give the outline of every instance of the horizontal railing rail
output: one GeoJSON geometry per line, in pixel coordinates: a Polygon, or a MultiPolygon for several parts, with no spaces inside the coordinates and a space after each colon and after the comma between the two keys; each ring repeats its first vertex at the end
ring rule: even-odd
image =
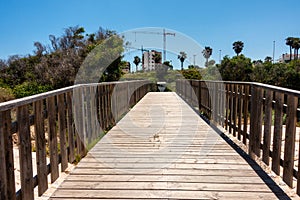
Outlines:
{"type": "Polygon", "coordinates": [[[48,188],[48,181],[47,176],[50,174],[52,184],[59,176],[59,164],[62,172],[66,170],[68,163],[72,163],[85,156],[89,148],[111,127],[135,104],[150,90],[153,84],[148,81],[125,81],[123,82],[116,82],[93,84],[82,84],[6,102],[0,104],[0,199],[12,200],[17,199],[29,200],[34,199],[34,188],[38,186],[38,196],[42,195],[48,188]],[[16,182],[14,161],[15,159],[13,148],[13,136],[17,135],[20,167],[20,189],[16,188],[16,182]],[[34,145],[36,153],[36,164],[33,166],[32,153],[34,145]],[[36,175],[33,174],[33,169],[36,165],[36,175]]]}
{"type": "Polygon", "coordinates": [[[298,127],[300,119],[299,105],[300,91],[293,90],[259,83],[246,82],[212,81],[184,80],[177,80],[176,85],[176,91],[183,99],[205,116],[214,124],[222,127],[248,147],[248,153],[252,159],[258,158],[271,168],[273,172],[282,177],[284,182],[289,186],[293,188],[296,180],[296,193],[300,195],[300,162],[299,144],[300,130],[298,127]]]}

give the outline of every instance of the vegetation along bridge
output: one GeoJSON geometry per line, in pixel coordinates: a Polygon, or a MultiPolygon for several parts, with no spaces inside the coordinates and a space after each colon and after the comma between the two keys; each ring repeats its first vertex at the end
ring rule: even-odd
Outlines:
{"type": "Polygon", "coordinates": [[[66,179],[53,194],[50,199],[242,199],[290,199],[256,162],[261,161],[272,169],[273,173],[282,176],[284,183],[291,187],[295,187],[296,193],[300,195],[299,160],[299,138],[297,127],[299,116],[299,92],[277,87],[255,83],[193,81],[180,80],[176,81],[176,92],[153,92],[154,85],[146,81],[134,81],[79,85],[0,104],[0,199],[34,199],[34,189],[40,197],[48,188],[48,176],[52,184],[59,176],[59,171],[64,171],[70,163],[79,162],[66,179]],[[16,159],[13,142],[17,138],[20,168],[20,187],[17,183],[18,176],[14,164],[16,159]],[[233,141],[239,141],[249,148],[243,150],[233,141]],[[31,160],[36,154],[36,161],[31,160]],[[227,135],[237,139],[231,140],[227,135]],[[103,137],[106,130],[110,131],[103,137]]]}

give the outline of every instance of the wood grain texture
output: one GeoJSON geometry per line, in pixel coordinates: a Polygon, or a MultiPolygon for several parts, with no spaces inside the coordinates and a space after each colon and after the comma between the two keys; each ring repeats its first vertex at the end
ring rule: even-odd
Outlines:
{"type": "Polygon", "coordinates": [[[29,120],[29,113],[28,106],[24,105],[17,108],[18,133],[20,145],[19,144],[20,166],[21,190],[22,196],[21,194],[22,200],[33,200],[34,198],[33,185],[33,178],[32,180],[33,175],[31,147],[30,127],[29,120]]]}
{"type": "Polygon", "coordinates": [[[257,174],[261,169],[256,171],[211,128],[180,98],[174,93],[149,93],[103,137],[70,174],[50,199],[242,199],[277,199],[280,194],[275,195],[265,183],[257,174]]]}
{"type": "Polygon", "coordinates": [[[38,194],[39,196],[43,194],[48,188],[48,183],[47,178],[48,172],[47,168],[46,155],[46,142],[44,126],[44,121],[43,110],[44,112],[43,105],[43,100],[39,100],[41,101],[37,101],[33,104],[34,106],[34,111],[35,119],[34,117],[35,122],[34,123],[36,142],[37,169],[38,181],[38,194]]]}

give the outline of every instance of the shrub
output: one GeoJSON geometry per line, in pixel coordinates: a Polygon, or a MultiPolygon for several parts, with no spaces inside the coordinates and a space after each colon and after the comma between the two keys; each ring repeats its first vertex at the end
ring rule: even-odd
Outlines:
{"type": "Polygon", "coordinates": [[[15,99],[15,97],[11,89],[10,88],[6,88],[0,87],[0,103],[3,102],[15,99]]]}
{"type": "Polygon", "coordinates": [[[52,89],[53,88],[49,85],[39,85],[38,83],[34,82],[25,82],[21,84],[16,86],[13,91],[14,93],[16,98],[20,98],[37,94],[41,93],[46,92],[52,89]]]}

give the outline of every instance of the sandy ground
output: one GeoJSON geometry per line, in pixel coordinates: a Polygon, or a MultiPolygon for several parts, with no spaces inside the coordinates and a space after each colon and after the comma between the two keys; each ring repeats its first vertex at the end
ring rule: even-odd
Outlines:
{"type": "MultiPolygon", "coordinates": [[[[66,177],[75,166],[76,165],[70,164],[69,165],[66,171],[61,173],[59,177],[55,182],[51,184],[50,179],[50,175],[48,175],[48,190],[40,197],[38,197],[38,188],[37,186],[34,190],[35,199],[38,200],[45,200],[49,199],[52,194],[56,189],[64,180],[66,177]]],[[[15,171],[14,169],[15,175],[16,191],[18,191],[21,187],[20,178],[20,174],[19,155],[19,150],[17,146],[14,146],[13,150],[14,156],[14,163],[15,171]]],[[[33,165],[33,175],[34,177],[37,173],[36,166],[36,153],[34,152],[32,153],[33,165]]],[[[50,163],[49,158],[47,158],[47,163],[50,163]]]]}

